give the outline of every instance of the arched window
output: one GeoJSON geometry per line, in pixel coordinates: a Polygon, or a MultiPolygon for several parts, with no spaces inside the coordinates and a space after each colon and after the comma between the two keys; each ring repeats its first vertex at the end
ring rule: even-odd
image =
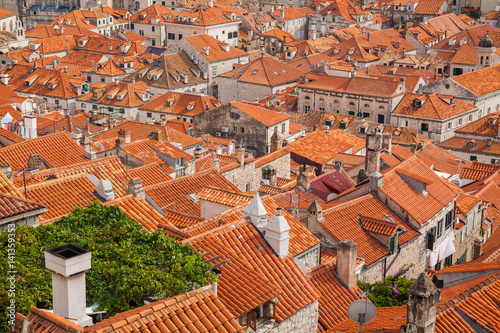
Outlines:
{"type": "Polygon", "coordinates": [[[12,32],[14,31],[14,24],[12,20],[11,20],[9,24],[9,31],[12,32]]]}
{"type": "Polygon", "coordinates": [[[310,97],[309,96],[305,96],[305,100],[310,100],[310,97]]]}
{"type": "Polygon", "coordinates": [[[137,1],[135,3],[135,10],[139,10],[140,8],[140,3],[141,2],[137,1]]]}
{"type": "Polygon", "coordinates": [[[319,100],[320,102],[324,102],[325,101],[324,98],[320,98],[319,100]]]}
{"type": "Polygon", "coordinates": [[[350,101],[349,106],[353,106],[356,104],[353,102],[351,102],[350,101]]]}
{"type": "Polygon", "coordinates": [[[6,31],[7,27],[5,22],[3,22],[2,27],[2,31],[6,31]]]}
{"type": "Polygon", "coordinates": [[[485,65],[488,65],[489,63],[489,56],[486,56],[485,65]]]}
{"type": "Polygon", "coordinates": [[[498,104],[497,103],[496,110],[497,112],[500,108],[500,105],[498,104]]]}
{"type": "Polygon", "coordinates": [[[483,63],[483,59],[484,61],[483,56],[481,56],[480,61],[480,65],[484,64],[483,63]]]}
{"type": "Polygon", "coordinates": [[[118,3],[118,8],[124,8],[124,1],[123,0],[119,0],[118,3]]]}
{"type": "Polygon", "coordinates": [[[384,110],[385,109],[384,106],[379,106],[379,109],[384,110]]]}
{"type": "Polygon", "coordinates": [[[339,102],[340,101],[336,100],[335,99],[334,104],[339,104],[339,102]]]}
{"type": "Polygon", "coordinates": [[[369,104],[365,104],[364,106],[365,108],[369,108],[370,107],[369,104]]]}
{"type": "Polygon", "coordinates": [[[491,108],[488,108],[487,113],[488,115],[491,111],[491,108]]]}

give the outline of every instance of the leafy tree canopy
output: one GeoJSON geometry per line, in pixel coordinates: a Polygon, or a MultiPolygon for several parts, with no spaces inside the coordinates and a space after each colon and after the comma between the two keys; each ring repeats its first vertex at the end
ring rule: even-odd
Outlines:
{"type": "MultiPolygon", "coordinates": [[[[17,272],[16,279],[16,311],[27,315],[32,305],[52,309],[52,288],[51,273],[45,268],[44,251],[70,242],[92,252],[92,267],[86,274],[87,306],[97,303],[99,306],[96,311],[107,311],[107,317],[142,305],[146,296],[151,295],[161,298],[174,296],[194,289],[202,285],[212,274],[208,273],[210,266],[204,263],[199,254],[187,245],[182,245],[170,238],[161,230],[151,233],[144,231],[138,222],[131,219],[116,206],[103,206],[97,201],[84,209],[77,207],[69,216],[61,218],[52,224],[35,227],[21,226],[16,231],[16,252],[15,263],[17,272]]],[[[5,309],[10,302],[7,292],[7,232],[1,232],[0,237],[0,309],[5,309]]],[[[6,309],[0,316],[0,331],[6,332],[10,331],[6,309]]]]}
{"type": "Polygon", "coordinates": [[[404,275],[404,272],[409,268],[405,268],[393,276],[386,277],[384,281],[380,281],[373,283],[358,281],[358,285],[363,292],[368,291],[368,297],[376,307],[402,306],[408,301],[409,295],[409,288],[413,285],[413,281],[408,280],[404,275]]]}

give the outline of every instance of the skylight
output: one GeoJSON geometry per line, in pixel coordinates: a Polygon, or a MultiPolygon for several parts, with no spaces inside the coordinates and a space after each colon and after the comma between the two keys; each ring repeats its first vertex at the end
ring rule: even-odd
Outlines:
{"type": "Polygon", "coordinates": [[[155,66],[160,66],[161,65],[161,61],[156,61],[154,65],[155,66]]]}
{"type": "Polygon", "coordinates": [[[286,70],[282,69],[281,70],[282,72],[287,73],[286,70]]]}
{"type": "Polygon", "coordinates": [[[252,75],[255,75],[258,71],[259,70],[254,70],[252,73],[252,75]]]}
{"type": "Polygon", "coordinates": [[[276,75],[280,75],[275,71],[272,72],[276,75]]]}

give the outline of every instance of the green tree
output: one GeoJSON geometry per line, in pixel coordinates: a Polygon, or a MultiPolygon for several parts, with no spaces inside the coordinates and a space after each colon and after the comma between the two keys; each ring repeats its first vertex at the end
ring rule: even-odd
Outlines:
{"type": "MultiPolygon", "coordinates": [[[[144,231],[136,221],[132,220],[116,206],[103,206],[97,201],[84,209],[77,207],[69,216],[61,218],[52,224],[36,227],[20,226],[16,231],[16,246],[15,267],[17,271],[15,298],[17,312],[27,315],[32,305],[52,309],[52,290],[51,273],[45,268],[44,251],[68,243],[73,243],[92,252],[92,268],[86,273],[87,297],[87,306],[98,303],[97,311],[107,311],[107,317],[142,305],[145,297],[149,295],[164,298],[180,294],[201,286],[209,277],[213,277],[209,272],[210,266],[204,263],[199,254],[187,245],[182,245],[169,237],[161,230],[151,233],[144,231]]],[[[8,280],[7,232],[1,232],[0,237],[0,260],[1,265],[0,284],[0,310],[6,314],[0,313],[0,332],[10,332],[6,308],[10,301],[7,291],[8,280]]]]}
{"type": "MultiPolygon", "coordinates": [[[[358,281],[358,285],[363,292],[368,292],[368,297],[373,303],[377,307],[400,306],[404,305],[408,301],[409,295],[409,288],[413,285],[413,281],[408,280],[403,274],[399,273],[397,275],[386,277],[384,281],[380,281],[373,283],[358,281]]],[[[403,269],[405,272],[408,268],[403,269]]]]}

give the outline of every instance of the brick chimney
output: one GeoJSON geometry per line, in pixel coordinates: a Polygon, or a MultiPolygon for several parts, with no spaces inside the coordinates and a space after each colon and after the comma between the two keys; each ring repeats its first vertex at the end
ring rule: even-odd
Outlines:
{"type": "Polygon", "coordinates": [[[85,327],[92,325],[92,318],[86,315],[86,299],[85,272],[91,268],[91,252],[72,244],[67,244],[45,251],[45,267],[52,272],[53,312],[70,320],[80,326],[85,327]]]}
{"type": "Polygon", "coordinates": [[[441,298],[441,292],[431,280],[425,272],[422,272],[409,290],[409,299],[407,305],[407,322],[406,327],[402,327],[402,332],[413,333],[434,333],[436,320],[437,306],[441,298]]]}
{"type": "Polygon", "coordinates": [[[243,217],[250,217],[252,224],[256,227],[260,229],[264,228],[268,222],[268,215],[266,210],[263,205],[258,193],[256,193],[251,201],[243,210],[243,217]]]}
{"type": "Polygon", "coordinates": [[[291,228],[286,220],[282,214],[281,208],[277,208],[276,213],[269,221],[269,222],[265,228],[265,238],[276,254],[279,258],[283,258],[288,256],[289,243],[289,232],[291,228]]]}
{"type": "Polygon", "coordinates": [[[356,243],[350,240],[343,240],[337,244],[337,255],[335,271],[338,278],[343,285],[347,288],[353,287],[356,283],[356,259],[357,247],[356,243]]]}
{"type": "Polygon", "coordinates": [[[131,194],[136,198],[145,199],[145,190],[144,190],[142,182],[140,178],[131,178],[127,185],[126,195],[127,194],[131,194]]]}

